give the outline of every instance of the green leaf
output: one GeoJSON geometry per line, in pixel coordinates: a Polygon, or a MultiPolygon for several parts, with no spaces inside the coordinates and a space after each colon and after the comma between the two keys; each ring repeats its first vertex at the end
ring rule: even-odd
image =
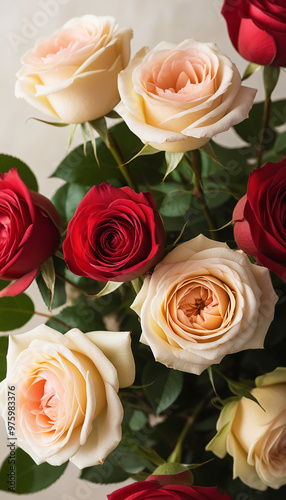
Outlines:
{"type": "Polygon", "coordinates": [[[183,374],[179,371],[170,369],[159,363],[155,363],[152,361],[145,365],[143,372],[142,383],[145,387],[144,390],[149,401],[157,415],[172,405],[180,394],[183,386],[183,374]]]}
{"type": "Polygon", "coordinates": [[[20,177],[29,189],[34,191],[38,191],[38,185],[36,177],[27,165],[19,159],[15,157],[8,155],[4,154],[0,154],[0,172],[3,173],[8,172],[12,168],[16,168],[20,177]]]}
{"type": "Polygon", "coordinates": [[[104,143],[109,147],[109,136],[108,129],[105,117],[104,116],[97,119],[90,122],[89,122],[91,126],[98,134],[104,143]]]}
{"type": "Polygon", "coordinates": [[[65,334],[69,329],[73,328],[77,328],[84,332],[94,331],[99,330],[105,330],[105,326],[102,318],[102,314],[93,307],[85,303],[80,303],[75,306],[65,307],[60,313],[56,315],[51,319],[47,321],[47,325],[65,334]],[[56,320],[60,320],[60,322],[56,320]]]}
{"type": "Polygon", "coordinates": [[[193,199],[192,193],[187,191],[183,189],[179,189],[174,191],[169,192],[163,200],[159,212],[162,216],[173,217],[182,216],[186,214],[191,205],[192,197],[193,199]]]}
{"type": "Polygon", "coordinates": [[[78,184],[72,183],[68,183],[59,188],[56,192],[52,199],[53,203],[57,209],[60,215],[63,225],[67,224],[73,216],[79,204],[83,198],[91,188],[91,186],[85,186],[78,184]]]}
{"type": "MultiPolygon", "coordinates": [[[[152,475],[167,475],[178,474],[189,470],[189,466],[186,466],[179,463],[168,463],[166,462],[155,469],[152,475]]],[[[191,483],[193,478],[191,474],[190,475],[190,485],[191,483]]]]}
{"type": "Polygon", "coordinates": [[[159,151],[147,143],[142,147],[142,149],[126,162],[125,161],[125,165],[126,165],[131,162],[137,158],[141,156],[147,155],[152,155],[158,153],[159,151]]]}
{"type": "Polygon", "coordinates": [[[74,136],[77,128],[77,124],[72,124],[70,129],[69,142],[68,140],[67,153],[70,148],[73,141],[74,136]]]}
{"type": "Polygon", "coordinates": [[[110,281],[106,283],[106,284],[100,292],[95,295],[94,294],[94,298],[98,298],[102,297],[111,293],[121,286],[124,283],[122,282],[114,282],[110,281]]]}
{"type": "Polygon", "coordinates": [[[178,165],[182,159],[184,155],[184,153],[177,153],[165,152],[165,158],[167,166],[166,172],[164,176],[163,181],[164,182],[166,178],[178,165]]]}
{"type": "Polygon", "coordinates": [[[50,296],[49,309],[51,310],[54,295],[55,283],[55,271],[52,257],[51,257],[45,261],[41,266],[41,274],[45,283],[47,287],[50,292],[50,296]]]}
{"type": "Polygon", "coordinates": [[[278,135],[273,148],[274,151],[283,157],[285,156],[286,152],[286,132],[284,132],[278,135]]]}
{"type": "Polygon", "coordinates": [[[259,402],[251,393],[251,389],[249,385],[231,380],[229,378],[225,377],[227,381],[230,390],[236,395],[240,397],[244,397],[253,401],[259,405],[262,409],[264,412],[265,410],[264,409],[259,402]]]}
{"type": "Polygon", "coordinates": [[[199,149],[206,155],[210,157],[213,161],[214,162],[219,165],[222,166],[222,165],[215,154],[214,150],[211,144],[211,142],[209,142],[205,144],[205,145],[200,148],[199,149]]]}
{"type": "Polygon", "coordinates": [[[102,465],[98,465],[91,467],[84,468],[81,473],[80,478],[94,483],[105,484],[116,483],[121,482],[128,478],[129,474],[123,469],[114,455],[113,451],[105,460],[102,465]]]}
{"type": "Polygon", "coordinates": [[[113,184],[114,179],[115,179],[121,175],[111,154],[101,139],[96,139],[96,148],[99,165],[97,165],[94,155],[94,151],[90,142],[86,143],[86,156],[84,153],[82,145],[76,148],[67,156],[63,160],[52,175],[52,177],[57,177],[62,179],[69,183],[73,183],[84,186],[90,186],[97,185],[105,181],[113,184]]]}
{"type": "Polygon", "coordinates": [[[34,313],[34,305],[31,299],[25,294],[20,294],[14,297],[4,297],[0,298],[0,313],[1,323],[0,327],[1,331],[8,331],[16,329],[21,327],[30,320],[34,313]]]}
{"type": "MultiPolygon", "coordinates": [[[[257,148],[260,142],[264,106],[264,102],[261,102],[254,104],[249,114],[249,118],[241,123],[234,126],[236,132],[246,143],[250,144],[255,148],[257,148]]],[[[270,115],[264,145],[267,150],[271,149],[273,146],[277,135],[276,128],[286,123],[286,100],[278,100],[271,103],[270,115]]]]}
{"type": "Polygon", "coordinates": [[[34,117],[29,117],[27,121],[32,120],[53,126],[58,127],[65,127],[69,125],[68,123],[60,122],[48,121],[34,117]]]}
{"type": "Polygon", "coordinates": [[[83,186],[76,184],[69,184],[67,191],[67,197],[65,203],[65,214],[68,222],[71,218],[72,218],[79,204],[90,189],[90,187],[88,186],[83,186]]]}
{"type": "Polygon", "coordinates": [[[136,432],[140,430],[145,426],[148,421],[148,419],[145,414],[141,411],[137,410],[136,409],[133,413],[131,418],[129,422],[129,426],[131,430],[136,432]]]}
{"type": "MultiPolygon", "coordinates": [[[[51,308],[56,308],[66,303],[65,282],[61,279],[56,276],[55,277],[53,297],[51,308]]],[[[41,294],[45,303],[49,308],[50,304],[50,292],[41,274],[41,273],[37,276],[36,281],[38,286],[41,294]]],[[[53,261],[54,271],[60,275],[64,276],[64,274],[66,267],[65,262],[61,259],[54,256],[52,257],[53,261]]]]}
{"type": "Polygon", "coordinates": [[[260,65],[253,63],[249,63],[245,70],[243,75],[242,77],[242,81],[246,80],[248,78],[253,74],[258,71],[261,67],[260,65]]]}
{"type": "Polygon", "coordinates": [[[6,358],[8,346],[8,336],[0,336],[0,383],[6,376],[6,358]]]}
{"type": "MultiPolygon", "coordinates": [[[[38,465],[33,461],[31,457],[20,448],[16,449],[15,454],[11,446],[9,455],[4,462],[0,471],[0,489],[18,494],[25,494],[40,491],[48,487],[56,481],[64,472],[67,466],[68,462],[60,466],[52,466],[46,463],[38,465]],[[13,479],[15,482],[15,488],[11,489],[13,479]]],[[[12,440],[8,441],[11,444],[12,440]]]]}

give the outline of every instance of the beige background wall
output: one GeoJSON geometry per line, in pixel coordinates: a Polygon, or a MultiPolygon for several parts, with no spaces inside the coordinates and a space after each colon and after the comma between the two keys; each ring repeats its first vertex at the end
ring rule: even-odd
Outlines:
{"type": "MultiPolygon", "coordinates": [[[[247,64],[234,50],[228,38],[225,21],[220,14],[222,0],[67,0],[13,0],[1,3],[0,29],[1,43],[1,52],[0,77],[1,81],[0,102],[1,117],[0,152],[19,157],[29,165],[38,177],[41,192],[49,197],[59,185],[57,180],[47,178],[65,154],[69,133],[67,128],[58,129],[26,119],[32,116],[46,118],[23,101],[17,100],[14,95],[15,74],[20,66],[20,59],[26,50],[32,47],[39,36],[47,36],[71,18],[89,13],[97,15],[114,15],[120,27],[131,26],[135,32],[132,42],[132,55],[144,45],[152,47],[161,41],[179,42],[187,38],[193,38],[206,42],[213,42],[235,62],[242,73],[247,64]]],[[[70,464],[61,479],[48,489],[33,495],[21,495],[22,500],[34,499],[85,500],[102,500],[106,498],[106,493],[116,489],[112,486],[101,487],[78,479],[79,473],[78,469],[70,464]]],[[[7,454],[5,429],[1,418],[1,436],[0,463],[7,454]]],[[[37,304],[37,310],[47,312],[37,292],[36,286],[32,285],[28,293],[32,295],[37,304]]],[[[41,318],[36,316],[22,329],[26,332],[41,322],[41,318]]],[[[249,82],[249,86],[255,86],[261,81],[261,75],[256,75],[249,82]]],[[[220,138],[226,143],[234,140],[232,133],[220,138]]],[[[7,500],[14,495],[1,492],[1,500],[7,500]]],[[[261,90],[258,97],[264,97],[261,90]]],[[[81,140],[78,134],[77,141],[81,140]]]]}

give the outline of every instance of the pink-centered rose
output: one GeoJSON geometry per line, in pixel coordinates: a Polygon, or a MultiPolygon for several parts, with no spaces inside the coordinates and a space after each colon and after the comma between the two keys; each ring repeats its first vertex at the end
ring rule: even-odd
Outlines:
{"type": "Polygon", "coordinates": [[[119,489],[108,495],[107,496],[108,500],[149,500],[153,499],[162,500],[231,500],[228,494],[220,492],[217,487],[191,486],[190,482],[185,480],[185,476],[190,471],[187,471],[182,473],[176,474],[149,476],[146,481],[139,481],[119,489]]]}
{"type": "Polygon", "coordinates": [[[60,217],[53,204],[44,196],[36,192],[30,191],[21,179],[16,169],[12,169],[5,173],[0,175],[0,279],[13,281],[0,292],[0,297],[17,295],[25,290],[36,276],[39,271],[41,264],[57,250],[60,238],[59,228],[60,224],[60,217]]]}
{"type": "Polygon", "coordinates": [[[239,200],[233,212],[234,232],[234,236],[237,244],[244,252],[255,257],[258,263],[266,267],[271,270],[286,281],[286,224],[285,220],[286,216],[286,157],[278,163],[267,162],[262,168],[253,171],[249,179],[247,189],[247,194],[239,200]]]}
{"type": "Polygon", "coordinates": [[[201,235],[193,239],[179,245],[166,256],[155,268],[154,272],[145,279],[142,287],[131,307],[140,315],[142,332],[141,342],[150,346],[156,360],[172,368],[183,371],[198,374],[214,363],[219,363],[225,355],[247,349],[263,347],[264,338],[274,315],[274,307],[278,298],[273,289],[268,270],[250,263],[248,257],[240,251],[231,250],[225,243],[214,241],[201,235]]]}
{"type": "Polygon", "coordinates": [[[77,275],[86,276],[101,281],[113,281],[122,282],[132,280],[144,274],[159,261],[163,253],[165,238],[165,231],[153,197],[150,193],[136,193],[128,187],[116,188],[106,182],[92,188],[82,200],[68,226],[66,238],[63,245],[64,256],[70,270],[77,275]]]}
{"type": "Polygon", "coordinates": [[[285,50],[286,38],[286,5],[285,0],[225,0],[222,9],[222,13],[226,21],[230,38],[236,50],[246,59],[251,62],[261,65],[286,66],[286,54],[285,50]]]}
{"type": "Polygon", "coordinates": [[[233,478],[239,477],[244,483],[255,489],[264,490],[268,487],[277,489],[286,484],[286,367],[280,367],[272,372],[256,378],[255,383],[256,387],[251,392],[260,404],[245,397],[237,401],[233,401],[224,406],[217,423],[217,434],[206,448],[221,458],[228,453],[233,457],[233,478]]]}
{"type": "Polygon", "coordinates": [[[162,42],[149,52],[144,47],[119,75],[118,84],[121,100],[116,109],[130,128],[144,143],[148,143],[156,149],[173,152],[183,152],[201,147],[215,135],[229,129],[233,125],[239,123],[248,117],[248,113],[252,106],[256,90],[241,86],[241,78],[234,64],[211,43],[201,43],[191,39],[183,42],[178,45],[162,42]]]}
{"type": "Polygon", "coordinates": [[[16,96],[23,98],[39,110],[66,123],[81,123],[94,120],[110,112],[119,100],[117,81],[118,74],[128,63],[130,56],[130,41],[132,37],[132,30],[128,28],[118,30],[115,19],[109,16],[101,17],[86,15],[79,18],[72,19],[61,28],[48,38],[40,39],[32,50],[27,51],[22,59],[22,67],[17,74],[16,96]]]}
{"type": "Polygon", "coordinates": [[[70,459],[77,467],[82,468],[102,463],[106,457],[120,442],[123,410],[118,394],[119,387],[126,387],[134,381],[135,367],[130,345],[131,341],[129,332],[91,332],[84,334],[76,328],[63,335],[44,324],[29,332],[10,336],[7,357],[7,372],[6,379],[0,383],[0,407],[7,426],[9,426],[8,409],[9,405],[8,391],[15,393],[15,420],[17,444],[32,457],[37,464],[47,462],[52,465],[60,465],[70,459]]]}

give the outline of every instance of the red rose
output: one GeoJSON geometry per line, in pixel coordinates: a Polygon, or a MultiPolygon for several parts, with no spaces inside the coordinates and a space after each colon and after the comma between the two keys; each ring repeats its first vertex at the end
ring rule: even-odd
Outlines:
{"type": "Polygon", "coordinates": [[[251,174],[248,182],[247,193],[238,203],[235,208],[233,213],[234,229],[234,235],[237,245],[248,254],[254,256],[258,263],[266,267],[286,281],[286,158],[281,161],[276,163],[267,162],[264,166],[256,170],[251,174]]]}
{"type": "Polygon", "coordinates": [[[162,255],[165,241],[165,233],[161,219],[157,211],[155,200],[150,193],[136,193],[128,187],[117,188],[107,183],[103,183],[98,186],[94,186],[81,201],[67,228],[67,236],[63,245],[64,256],[70,270],[77,275],[86,276],[101,281],[130,281],[145,273],[156,264],[162,255]]]}
{"type": "Polygon", "coordinates": [[[53,204],[45,197],[36,192],[30,191],[21,179],[16,169],[12,169],[6,173],[0,175],[0,279],[14,281],[0,292],[0,297],[7,296],[13,296],[23,292],[30,284],[37,274],[42,263],[56,251],[60,238],[59,228],[60,224],[60,217],[53,204]]]}
{"type": "Polygon", "coordinates": [[[263,65],[286,66],[286,53],[285,49],[286,41],[286,0],[225,0],[221,11],[226,21],[230,38],[237,51],[247,60],[257,64],[263,65]]]}
{"type": "Polygon", "coordinates": [[[232,500],[227,493],[223,494],[215,487],[190,486],[189,484],[180,484],[181,478],[187,473],[183,472],[178,474],[157,476],[151,476],[145,481],[140,481],[126,486],[108,495],[107,494],[108,500],[150,500],[152,499],[163,500],[232,500]]]}

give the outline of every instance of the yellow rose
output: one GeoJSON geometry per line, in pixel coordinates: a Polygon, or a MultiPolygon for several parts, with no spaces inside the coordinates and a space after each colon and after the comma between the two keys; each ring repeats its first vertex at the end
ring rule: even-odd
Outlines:
{"type": "Polygon", "coordinates": [[[233,478],[239,477],[243,482],[253,488],[264,491],[268,486],[277,489],[286,483],[286,368],[282,367],[255,379],[256,386],[251,392],[260,404],[262,408],[255,402],[244,397],[238,401],[227,404],[223,409],[217,423],[217,434],[207,446],[207,450],[211,451],[222,459],[228,452],[233,458],[233,478]]]}
{"type": "Polygon", "coordinates": [[[140,315],[142,332],[141,341],[150,346],[157,361],[177,370],[198,374],[214,363],[219,363],[225,355],[246,349],[262,347],[266,333],[274,315],[274,307],[278,298],[273,289],[268,270],[250,263],[249,259],[243,252],[230,249],[225,243],[214,241],[201,235],[178,246],[165,257],[156,267],[152,275],[145,278],[143,286],[131,307],[140,315]]]}
{"type": "Polygon", "coordinates": [[[16,425],[17,444],[32,457],[37,464],[47,462],[53,465],[59,465],[70,459],[77,467],[82,468],[102,463],[107,455],[117,446],[121,439],[121,424],[123,416],[123,409],[118,396],[118,389],[129,385],[134,381],[135,369],[130,344],[130,334],[126,332],[92,332],[84,334],[76,328],[63,335],[43,324],[27,333],[10,336],[7,357],[7,377],[0,385],[0,406],[6,425],[11,425],[8,410],[11,402],[11,391],[15,393],[16,421],[12,425],[16,425]]]}
{"type": "Polygon", "coordinates": [[[121,100],[116,109],[133,132],[145,143],[150,143],[155,149],[173,152],[183,152],[201,147],[215,135],[228,129],[248,117],[248,113],[252,105],[257,90],[241,86],[241,78],[234,64],[211,43],[201,43],[191,39],[183,42],[178,45],[162,42],[149,52],[144,47],[119,75],[118,84],[121,100]]]}
{"type": "Polygon", "coordinates": [[[130,41],[132,37],[132,30],[128,28],[118,30],[113,17],[98,17],[91,15],[86,15],[79,18],[72,19],[61,28],[48,38],[40,39],[32,50],[27,51],[21,61],[23,65],[21,69],[17,74],[18,79],[15,91],[17,97],[22,97],[39,110],[66,123],[81,123],[93,120],[110,112],[119,100],[117,81],[118,73],[128,65],[130,54],[130,41]]]}

